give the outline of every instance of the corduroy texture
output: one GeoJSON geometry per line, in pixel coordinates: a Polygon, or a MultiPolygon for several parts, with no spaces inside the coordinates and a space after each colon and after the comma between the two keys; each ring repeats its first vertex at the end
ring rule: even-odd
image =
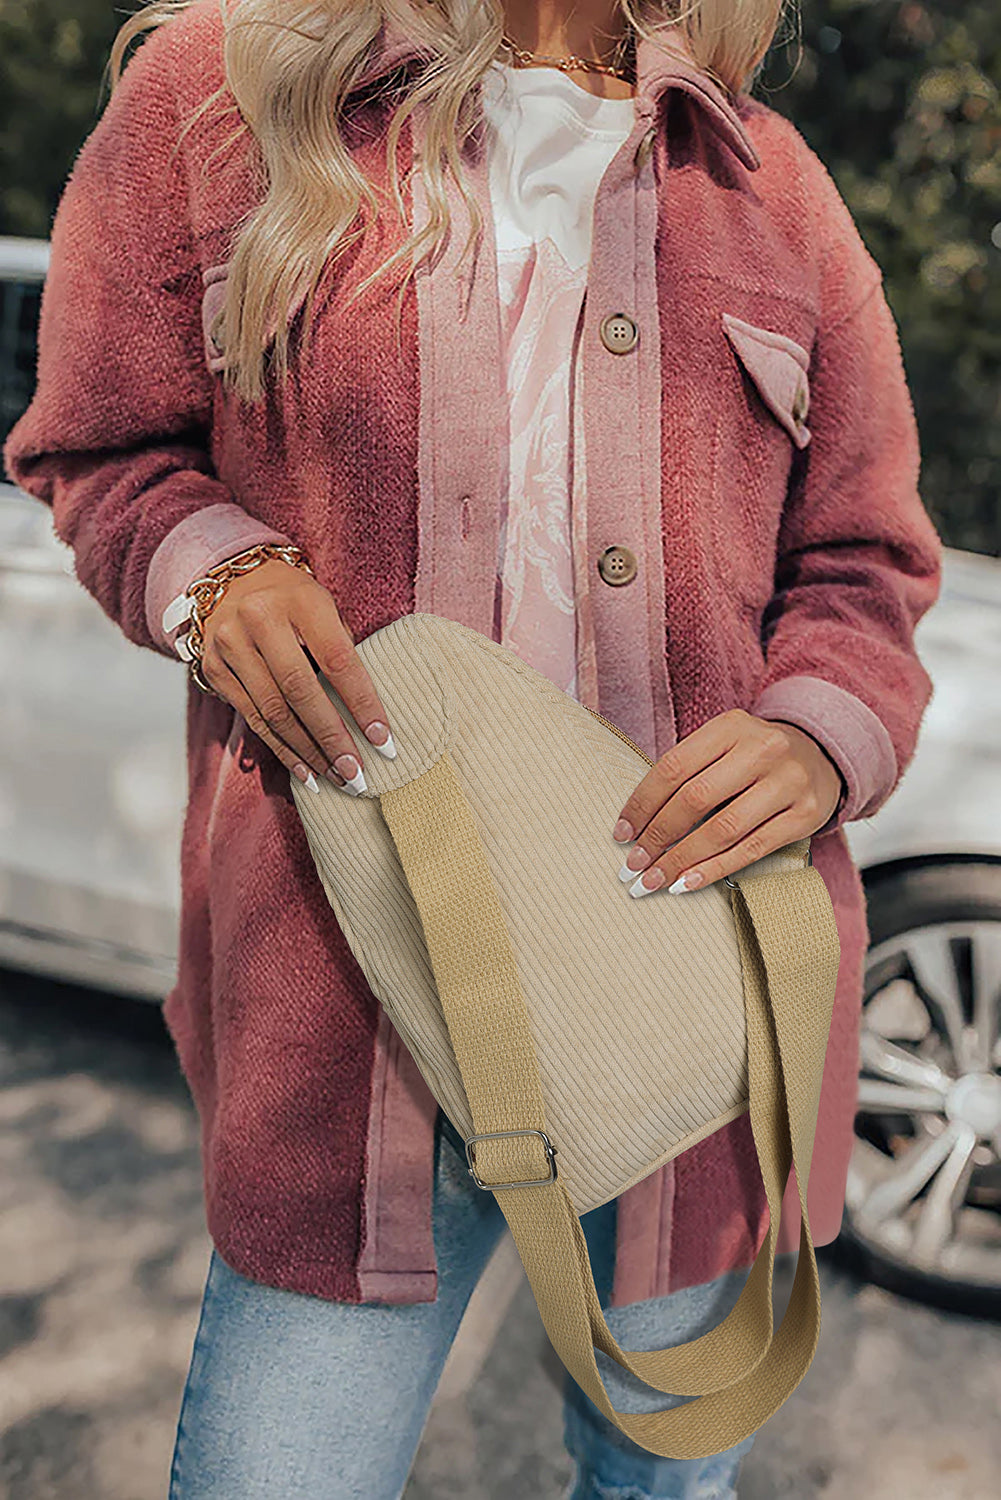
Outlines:
{"type": "MultiPolygon", "coordinates": [[[[636,902],[616,877],[622,851],[610,835],[616,812],[647,768],[646,761],[583,707],[510,651],[451,620],[413,613],[369,636],[358,648],[395,726],[398,757],[370,768],[369,791],[351,799],[327,782],[315,795],[297,783],[292,790],[328,897],[368,981],[417,1059],[427,1082],[464,1138],[472,1133],[472,1120],[426,950],[421,918],[400,872],[390,813],[394,792],[432,770],[446,749],[473,804],[519,972],[532,975],[535,1040],[548,1109],[564,1126],[561,1175],[581,1213],[608,1201],[658,1165],[747,1108],[747,1083],[742,1021],[741,964],[726,886],[714,884],[691,901],[636,902]],[[620,1049],[637,1059],[628,1082],[607,1073],[606,1060],[620,1049]],[[548,851],[558,846],[574,880],[554,881],[548,851]],[[665,1010],[671,1014],[671,1055],[662,1056],[665,1010]],[[601,964],[587,933],[601,934],[601,964]],[[712,1011],[695,1000],[716,996],[712,1011]]],[[[758,863],[797,869],[796,853],[758,863]]],[[[324,680],[325,690],[340,713],[351,718],[339,694],[324,680]]]]}
{"type": "MultiPolygon", "coordinates": [[[[654,87],[656,140],[630,204],[631,151],[598,191],[586,330],[589,501],[585,549],[591,567],[604,546],[625,542],[647,561],[629,588],[595,587],[598,707],[654,757],[713,715],[735,706],[800,723],[832,753],[851,791],[836,823],[877,810],[911,757],[929,686],[913,647],[913,625],[936,596],[940,548],[916,494],[918,444],[892,317],[872,262],[823,166],[793,126],[760,101],[742,100],[727,115],[711,89],[668,69],[654,87]],[[809,352],[809,445],[798,449],[726,335],[722,313],[787,336],[809,352]],[[625,308],[639,323],[644,376],[597,341],[600,317],[625,308]],[[751,171],[740,135],[752,139],[762,165],[751,171]]],[[[215,561],[270,532],[302,546],[357,641],[426,603],[430,580],[446,592],[438,613],[490,632],[500,494],[494,485],[495,401],[470,403],[461,423],[426,409],[421,360],[429,359],[439,396],[476,371],[476,389],[500,377],[493,267],[482,257],[477,275],[488,307],[474,328],[452,317],[444,285],[423,328],[413,286],[403,301],[402,345],[397,346],[395,282],[346,309],[343,295],[401,242],[391,205],[379,230],[324,274],[311,359],[295,355],[289,387],[251,410],[224,395],[203,338],[204,273],[227,263],[236,226],[261,195],[260,162],[248,138],[228,146],[235,118],[203,118],[172,157],[182,119],[223,79],[218,5],[202,0],[145,40],[75,162],[56,216],[42,309],[36,394],[3,450],[8,477],[52,508],[56,530],[73,548],[79,579],[132,642],[174,658],[154,607],[191,579],[199,546],[215,561]]],[[[435,1296],[431,1190],[433,1098],[420,1078],[398,1079],[391,1103],[377,1004],[319,885],[285,770],[231,707],[190,687],[187,712],[188,800],[182,843],[178,978],[165,1011],[202,1119],[208,1229],[230,1266],[267,1283],[349,1302],[363,1298],[359,1263],[380,1297],[407,1302],[435,1296]]],[[[768,1219],[745,1115],[622,1195],[614,1302],[661,1294],[752,1259],[768,1219]]],[[[841,832],[813,839],[814,862],[834,901],[843,951],[808,1195],[817,1244],[837,1234],[852,1133],[865,918],[861,887],[841,832]]],[[[348,127],[349,148],[390,205],[385,157],[386,106],[358,97],[348,127]]],[[[413,141],[403,131],[397,165],[406,184],[413,141]]]]}
{"type": "Polygon", "coordinates": [[[734,905],[743,959],[750,1089],[750,1119],[770,1215],[768,1233],[736,1306],[726,1320],[690,1344],[667,1350],[625,1355],[609,1332],[598,1302],[579,1219],[566,1193],[545,1199],[546,1187],[498,1191],[498,1197],[525,1264],[551,1340],[580,1385],[610,1421],[649,1451],[676,1458],[703,1458],[735,1444],[760,1427],[790,1395],[812,1362],[820,1332],[820,1287],[803,1184],[808,1180],[825,1040],[837,963],[837,947],[828,897],[816,872],[802,871],[795,875],[740,875],[734,905]],[[800,1214],[800,1254],[783,1322],[773,1337],[771,1290],[782,1186],[793,1163],[800,1214]],[[626,1414],[612,1408],[594,1358],[595,1346],[658,1389],[701,1398],[666,1413],[626,1414]],[[579,1279],[563,1276],[571,1234],[575,1242],[579,1279]],[[582,1287],[587,1305],[587,1323],[577,1295],[582,1287]],[[790,922],[790,899],[797,913],[790,922]]]}
{"type": "Polygon", "coordinates": [[[398,755],[363,796],[349,802],[333,788],[294,793],[320,877],[358,959],[456,1128],[465,1137],[502,1135],[475,1143],[477,1174],[497,1189],[554,1343],[573,1374],[619,1426],[658,1452],[701,1457],[743,1440],[787,1397],[809,1365],[819,1330],[819,1287],[807,1215],[802,1216],[806,1270],[771,1353],[771,1275],[791,1146],[800,1181],[807,1180],[839,954],[831,901],[819,874],[803,868],[805,841],[777,852],[742,871],[737,923],[724,885],[708,887],[691,900],[643,908],[614,886],[595,849],[610,843],[610,813],[642,772],[643,758],[575,701],[504,648],[456,623],[418,613],[376,632],[358,649],[398,727],[398,755]],[[748,1106],[771,1218],[768,1238],[734,1312],[714,1333],[682,1348],[627,1356],[612,1337],[601,1310],[576,1217],[607,1201],[748,1106]],[[616,1413],[606,1398],[593,1355],[594,1342],[631,1372],[663,1391],[714,1396],[653,1426],[616,1413]],[[549,879],[544,848],[555,833],[579,876],[573,886],[549,879]],[[555,1148],[558,1182],[532,1186],[549,1173],[533,1132],[545,1132],[555,1148]],[[780,1067],[771,1009],[785,1016],[788,1069],[780,1067]],[[365,803],[377,801],[392,841],[365,803]],[[573,951],[574,967],[553,961],[573,951]]]}

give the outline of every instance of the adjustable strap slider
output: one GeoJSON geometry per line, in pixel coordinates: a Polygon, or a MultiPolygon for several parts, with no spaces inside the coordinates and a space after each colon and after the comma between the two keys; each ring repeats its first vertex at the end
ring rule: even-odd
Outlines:
{"type": "Polygon", "coordinates": [[[487,1133],[472,1136],[465,1143],[465,1153],[467,1158],[469,1174],[479,1188],[491,1191],[524,1186],[543,1185],[556,1181],[557,1171],[555,1159],[556,1151],[545,1132],[537,1128],[487,1133]],[[497,1183],[484,1181],[477,1175],[474,1146],[479,1141],[524,1136],[535,1135],[541,1139],[545,1151],[549,1172],[548,1176],[512,1182],[497,1183]]]}

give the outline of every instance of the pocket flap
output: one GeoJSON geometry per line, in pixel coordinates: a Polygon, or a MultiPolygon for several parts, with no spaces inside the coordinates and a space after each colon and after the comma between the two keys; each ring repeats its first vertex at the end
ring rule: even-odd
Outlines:
{"type": "Polygon", "coordinates": [[[768,408],[789,433],[797,447],[806,447],[812,434],[805,423],[810,397],[808,376],[809,354],[800,344],[782,333],[756,326],[724,311],[722,319],[726,334],[768,408]]]}
{"type": "MultiPolygon", "coordinates": [[[[213,330],[213,324],[224,304],[230,265],[229,261],[204,268],[202,275],[203,284],[202,307],[202,321],[205,357],[210,371],[217,372],[225,367],[225,359],[221,335],[218,329],[213,330]]],[[[303,273],[291,295],[285,317],[286,325],[290,325],[305,302],[308,290],[306,277],[303,273]]],[[[277,318],[272,314],[267,321],[265,331],[267,343],[274,338],[278,327],[277,318]]]]}

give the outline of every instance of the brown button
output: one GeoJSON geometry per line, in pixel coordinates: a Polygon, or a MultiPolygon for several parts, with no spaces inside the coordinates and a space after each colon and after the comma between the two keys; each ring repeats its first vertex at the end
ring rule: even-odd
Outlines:
{"type": "Polygon", "coordinates": [[[639,335],[638,327],[632,319],[622,313],[616,313],[605,318],[600,325],[600,337],[605,347],[612,353],[621,354],[628,352],[636,345],[639,335]]]}
{"type": "Polygon", "coordinates": [[[605,549],[600,555],[597,563],[599,574],[607,584],[618,586],[630,583],[636,577],[638,566],[635,554],[626,547],[615,545],[605,549]]]}
{"type": "Polygon", "coordinates": [[[213,347],[218,355],[222,355],[225,351],[224,338],[222,327],[223,313],[221,309],[213,319],[209,329],[209,336],[213,347]]]}
{"type": "Polygon", "coordinates": [[[808,389],[805,383],[801,383],[796,392],[792,408],[792,415],[795,422],[800,423],[805,419],[808,407],[808,389]]]}
{"type": "Polygon", "coordinates": [[[634,165],[637,172],[645,165],[651,154],[656,136],[656,127],[651,127],[641,139],[634,155],[634,165]]]}

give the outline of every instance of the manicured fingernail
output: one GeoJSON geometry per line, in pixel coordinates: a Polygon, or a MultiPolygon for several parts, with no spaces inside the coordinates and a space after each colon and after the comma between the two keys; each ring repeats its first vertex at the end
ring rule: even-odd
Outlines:
{"type": "Polygon", "coordinates": [[[308,766],[302,763],[296,763],[293,767],[293,772],[305,785],[308,789],[317,794],[319,793],[318,785],[315,776],[308,766]]]}
{"type": "Polygon", "coordinates": [[[333,767],[345,778],[345,786],[341,789],[356,797],[363,791],[367,790],[367,784],[363,771],[354,756],[346,753],[334,759],[333,767]]]}
{"type": "Polygon", "coordinates": [[[662,869],[657,867],[649,871],[632,885],[629,892],[632,897],[641,897],[654,891],[664,884],[666,877],[662,869]]]}
{"type": "Polygon", "coordinates": [[[617,822],[613,829],[613,839],[620,841],[627,841],[632,840],[635,836],[635,832],[630,822],[624,818],[620,818],[617,822]]]}
{"type": "Polygon", "coordinates": [[[393,738],[386,724],[381,721],[373,721],[364,732],[372,744],[388,759],[396,759],[397,752],[393,738]]]}
{"type": "Polygon", "coordinates": [[[674,894],[687,892],[697,889],[704,884],[705,876],[699,871],[689,871],[683,873],[669,888],[669,893],[674,894]]]}
{"type": "Polygon", "coordinates": [[[638,847],[631,851],[626,861],[619,870],[619,879],[624,882],[634,879],[652,861],[649,852],[638,847]]]}

